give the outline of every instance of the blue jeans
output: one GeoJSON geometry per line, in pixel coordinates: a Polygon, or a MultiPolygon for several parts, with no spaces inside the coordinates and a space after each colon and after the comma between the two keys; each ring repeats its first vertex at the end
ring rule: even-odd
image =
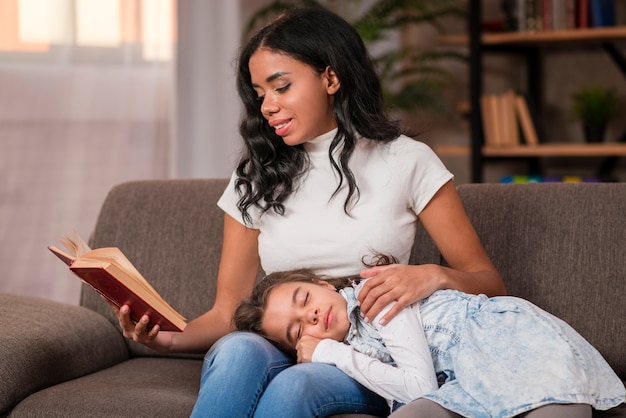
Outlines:
{"type": "Polygon", "coordinates": [[[335,367],[330,365],[319,363],[306,363],[294,365],[292,358],[284,354],[265,339],[255,334],[237,331],[222,338],[207,353],[203,366],[199,396],[191,416],[195,418],[204,417],[244,417],[299,418],[324,417],[344,413],[358,413],[385,416],[389,415],[389,408],[385,400],[367,389],[335,367]]]}

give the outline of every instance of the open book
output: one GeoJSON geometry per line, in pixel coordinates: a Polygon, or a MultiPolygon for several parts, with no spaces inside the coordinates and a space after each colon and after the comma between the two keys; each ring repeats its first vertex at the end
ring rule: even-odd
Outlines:
{"type": "Polygon", "coordinates": [[[185,319],[165,301],[139,272],[119,249],[114,247],[102,248],[91,250],[77,234],[75,240],[65,237],[61,242],[68,251],[63,251],[53,246],[48,247],[55,255],[68,265],[71,271],[92,287],[105,298],[118,307],[129,305],[131,313],[131,319],[136,322],[145,314],[150,317],[150,327],[158,324],[161,330],[168,331],[182,331],[186,325],[185,319]]]}

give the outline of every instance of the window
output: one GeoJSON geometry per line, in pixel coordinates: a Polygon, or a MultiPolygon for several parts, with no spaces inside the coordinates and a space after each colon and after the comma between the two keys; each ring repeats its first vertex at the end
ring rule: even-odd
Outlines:
{"type": "Polygon", "coordinates": [[[0,58],[9,56],[31,60],[53,60],[60,54],[67,55],[66,46],[72,46],[72,59],[78,61],[90,61],[94,56],[103,57],[107,61],[126,60],[130,59],[134,62],[170,61],[172,57],[175,38],[175,0],[3,0],[0,3],[0,58]]]}

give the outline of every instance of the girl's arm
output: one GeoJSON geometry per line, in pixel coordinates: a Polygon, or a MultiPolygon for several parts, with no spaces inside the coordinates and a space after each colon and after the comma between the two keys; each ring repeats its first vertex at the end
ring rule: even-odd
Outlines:
{"type": "Polygon", "coordinates": [[[259,231],[246,227],[225,213],[223,244],[217,280],[217,290],[215,304],[209,311],[190,322],[182,333],[168,332],[158,332],[158,326],[151,330],[146,329],[148,317],[144,316],[136,325],[131,321],[127,305],[119,310],[115,309],[125,337],[144,344],[157,351],[163,353],[183,352],[190,353],[205,353],[213,343],[226,334],[233,331],[232,316],[240,300],[250,295],[256,279],[260,264],[258,253],[258,237],[259,231]]]}
{"type": "Polygon", "coordinates": [[[419,307],[415,304],[404,309],[385,327],[378,325],[378,321],[394,304],[389,304],[374,321],[373,325],[379,332],[396,363],[395,367],[379,360],[353,350],[349,345],[330,339],[322,340],[316,347],[311,360],[333,364],[360,383],[389,401],[393,400],[405,403],[438,389],[436,377],[428,345],[424,334],[419,307]]]}
{"type": "Polygon", "coordinates": [[[466,213],[454,184],[451,180],[439,190],[419,215],[419,219],[450,267],[432,264],[426,265],[392,265],[375,267],[361,272],[362,277],[369,278],[359,295],[362,313],[369,319],[377,316],[383,308],[393,301],[399,302],[383,318],[383,324],[387,323],[406,306],[431,295],[434,291],[442,289],[452,289],[475,294],[483,293],[489,296],[502,295],[506,293],[503,281],[485,251],[466,213]]]}

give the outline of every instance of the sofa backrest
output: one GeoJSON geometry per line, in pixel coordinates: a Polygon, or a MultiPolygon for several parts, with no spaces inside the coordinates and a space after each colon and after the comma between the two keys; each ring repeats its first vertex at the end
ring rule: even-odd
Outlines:
{"type": "MultiPolygon", "coordinates": [[[[601,352],[622,378],[626,379],[626,350],[622,347],[625,340],[626,293],[626,184],[530,184],[526,185],[468,184],[458,188],[467,211],[488,253],[504,278],[509,294],[525,298],[568,322],[601,352]]],[[[227,184],[227,179],[197,180],[155,180],[131,182],[115,186],[105,199],[90,242],[92,248],[118,246],[171,305],[190,320],[207,311],[214,304],[215,282],[221,249],[223,213],[215,204],[227,184]]],[[[423,228],[418,227],[411,263],[442,263],[441,256],[423,228]]],[[[81,304],[101,313],[117,326],[117,321],[109,307],[89,287],[83,286],[81,304]]],[[[128,342],[132,355],[156,355],[142,346],[128,342]]]]}
{"type": "Polygon", "coordinates": [[[544,183],[540,184],[468,184],[459,186],[459,191],[469,216],[492,260],[504,279],[509,294],[525,298],[569,323],[599,350],[622,379],[626,380],[626,256],[626,184],[622,183],[544,183]]]}
{"type": "MultiPolygon", "coordinates": [[[[116,186],[110,191],[103,204],[90,241],[91,248],[115,246],[121,250],[168,303],[189,320],[207,311],[213,305],[216,290],[215,281],[221,250],[223,223],[223,212],[215,205],[227,184],[227,179],[197,180],[154,180],[130,182],[116,186]]],[[[117,320],[106,303],[89,286],[82,286],[81,304],[104,315],[117,326],[117,320]]],[[[129,341],[128,345],[132,355],[156,355],[153,351],[129,341]]]]}

